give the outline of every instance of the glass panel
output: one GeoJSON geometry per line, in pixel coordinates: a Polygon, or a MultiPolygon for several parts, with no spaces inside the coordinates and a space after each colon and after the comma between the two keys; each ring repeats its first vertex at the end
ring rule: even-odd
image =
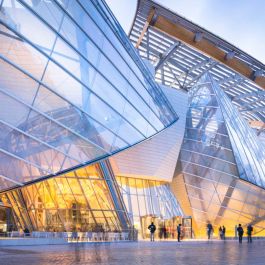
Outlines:
{"type": "Polygon", "coordinates": [[[45,53],[50,54],[56,38],[56,35],[46,26],[32,13],[17,1],[9,0],[5,0],[3,3],[1,12],[0,13],[0,18],[11,27],[14,31],[18,31],[18,24],[19,26],[19,32],[31,41],[35,45],[42,49],[45,53]]]}

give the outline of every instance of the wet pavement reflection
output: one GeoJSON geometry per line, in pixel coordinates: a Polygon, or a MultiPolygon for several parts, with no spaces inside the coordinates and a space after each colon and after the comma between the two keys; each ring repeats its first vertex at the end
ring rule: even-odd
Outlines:
{"type": "Polygon", "coordinates": [[[249,245],[245,241],[241,246],[235,241],[220,242],[218,241],[207,242],[199,241],[183,242],[179,243],[175,242],[138,242],[116,243],[99,243],[95,244],[79,243],[75,243],[66,245],[40,246],[10,247],[0,247],[0,264],[3,265],[54,265],[58,264],[62,265],[89,264],[118,265],[151,265],[160,265],[158,264],[169,265],[183,264],[192,265],[211,265],[215,264],[226,265],[237,265],[252,264],[259,265],[264,264],[265,255],[264,251],[265,247],[265,241],[261,240],[258,240],[249,245]]]}

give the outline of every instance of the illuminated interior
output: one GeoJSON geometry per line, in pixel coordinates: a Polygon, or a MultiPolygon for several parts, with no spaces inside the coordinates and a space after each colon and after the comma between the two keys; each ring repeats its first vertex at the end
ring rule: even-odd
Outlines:
{"type": "Polygon", "coordinates": [[[148,225],[153,221],[157,227],[156,237],[176,238],[176,225],[182,223],[186,238],[194,237],[205,238],[207,222],[212,222],[216,238],[219,226],[226,226],[226,236],[235,236],[235,225],[240,223],[245,227],[251,223],[254,227],[254,235],[265,235],[265,148],[249,124],[259,124],[259,135],[265,127],[265,103],[263,99],[264,91],[259,85],[264,78],[264,65],[235,47],[151,0],[139,0],[129,39],[104,1],[90,0],[41,1],[1,0],[0,6],[0,232],[28,229],[32,231],[123,231],[135,227],[143,239],[149,236],[148,225]],[[203,49],[197,49],[203,43],[209,44],[222,58],[218,59],[203,49]],[[187,43],[185,36],[179,37],[180,31],[192,36],[187,43]],[[113,170],[109,158],[116,160],[117,171],[113,170]],[[180,90],[183,96],[177,95],[176,90],[180,90]],[[146,65],[141,57],[150,61],[146,65]],[[236,67],[245,65],[239,72],[236,67]],[[183,103],[185,97],[190,104],[183,103]],[[182,31],[174,30],[177,25],[182,31]]]}
{"type": "Polygon", "coordinates": [[[23,229],[27,226],[30,230],[47,231],[71,231],[75,228],[80,231],[95,231],[99,230],[110,231],[120,230],[121,228],[117,215],[115,211],[111,196],[105,180],[99,173],[98,165],[95,165],[82,168],[44,181],[5,193],[1,196],[3,203],[12,205],[17,218],[17,223],[19,228],[23,229]]]}
{"type": "MultiPolygon", "coordinates": [[[[170,190],[169,183],[161,181],[117,176],[116,179],[121,191],[122,197],[131,220],[135,227],[137,229],[142,232],[138,235],[143,238],[149,238],[149,233],[148,227],[152,221],[156,224],[158,230],[165,227],[167,230],[167,238],[174,238],[175,236],[176,225],[181,221],[182,211],[176,199],[170,190]]],[[[156,233],[156,237],[159,237],[160,233],[156,233]]]]}

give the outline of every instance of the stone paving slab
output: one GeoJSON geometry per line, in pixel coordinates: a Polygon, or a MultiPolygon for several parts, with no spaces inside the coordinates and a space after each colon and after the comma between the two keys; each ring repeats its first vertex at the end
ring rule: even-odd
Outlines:
{"type": "Polygon", "coordinates": [[[251,245],[244,241],[241,246],[235,241],[229,241],[225,242],[219,241],[205,242],[201,241],[183,242],[179,243],[175,242],[138,242],[116,243],[100,243],[96,244],[74,243],[66,245],[45,246],[3,247],[0,248],[0,264],[3,265],[59,265],[75,265],[80,264],[85,265],[89,264],[116,265],[172,265],[186,264],[189,265],[244,265],[250,264],[257,265],[265,265],[265,240],[254,241],[251,245]]]}

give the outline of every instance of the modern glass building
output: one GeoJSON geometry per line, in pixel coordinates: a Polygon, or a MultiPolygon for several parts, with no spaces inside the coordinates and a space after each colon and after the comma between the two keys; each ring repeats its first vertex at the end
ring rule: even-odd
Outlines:
{"type": "Polygon", "coordinates": [[[263,200],[265,184],[265,150],[261,139],[265,118],[265,105],[261,96],[265,87],[264,65],[247,54],[211,33],[150,0],[139,0],[136,15],[128,38],[103,0],[53,0],[1,0],[0,5],[0,226],[1,231],[23,230],[27,228],[31,231],[121,231],[135,227],[143,239],[147,236],[147,228],[152,220],[158,227],[157,236],[163,235],[174,239],[177,224],[183,222],[186,237],[204,237],[206,222],[212,222],[214,226],[225,225],[229,235],[233,235],[235,225],[240,222],[244,225],[251,223],[255,226],[255,233],[261,235],[265,227],[263,200]]]}
{"type": "Polygon", "coordinates": [[[177,116],[158,86],[150,76],[150,74],[117,23],[108,11],[104,3],[95,1],[8,1],[1,1],[1,92],[1,163],[10,165],[9,169],[1,166],[2,188],[8,188],[47,176],[54,175],[74,167],[96,161],[144,140],[169,126],[177,120],[177,116]]]}
{"type": "Polygon", "coordinates": [[[199,236],[205,236],[205,224],[211,222],[217,231],[219,226],[225,225],[228,229],[227,234],[231,236],[235,234],[235,225],[239,223],[246,224],[250,223],[255,224],[256,232],[264,230],[263,213],[263,199],[265,159],[264,147],[253,130],[248,125],[238,112],[229,99],[210,75],[204,75],[189,92],[189,106],[187,114],[185,134],[181,149],[178,168],[175,173],[175,181],[182,181],[185,186],[189,201],[189,206],[197,226],[199,236]]]}

